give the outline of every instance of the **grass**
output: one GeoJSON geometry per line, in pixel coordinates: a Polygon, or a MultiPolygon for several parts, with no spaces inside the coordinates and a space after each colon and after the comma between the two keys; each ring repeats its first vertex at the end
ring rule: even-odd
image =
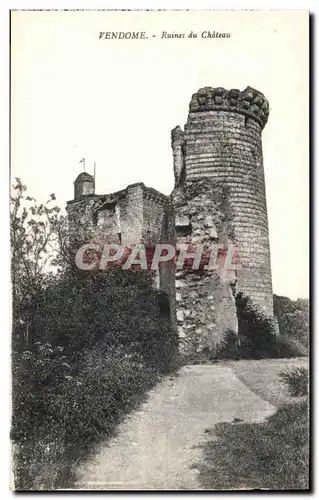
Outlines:
{"type": "Polygon", "coordinates": [[[261,423],[222,423],[217,425],[214,430],[214,438],[204,445],[204,460],[199,466],[199,479],[202,488],[217,490],[236,490],[259,489],[284,490],[305,490],[309,489],[308,476],[309,463],[308,434],[308,402],[304,400],[278,409],[276,413],[261,423]]]}
{"type": "Polygon", "coordinates": [[[205,430],[210,439],[204,444],[203,462],[196,466],[199,470],[199,480],[203,489],[224,490],[239,490],[260,489],[283,490],[307,490],[309,486],[309,430],[308,397],[293,397],[289,389],[289,385],[281,376],[282,372],[294,372],[298,369],[303,373],[307,367],[308,361],[304,357],[295,359],[245,360],[227,362],[242,382],[254,392],[278,408],[276,412],[264,422],[256,423],[239,422],[236,418],[232,423],[218,423],[214,428],[205,430]]]}
{"type": "Polygon", "coordinates": [[[287,385],[280,380],[280,373],[284,371],[289,371],[297,367],[308,368],[308,358],[292,358],[290,359],[276,359],[254,360],[241,360],[228,362],[235,373],[240,380],[255,393],[265,400],[277,407],[294,402],[297,399],[290,395],[287,385]]]}
{"type": "Polygon", "coordinates": [[[280,373],[280,378],[288,387],[289,394],[294,397],[301,396],[306,396],[308,393],[308,370],[303,367],[296,367],[294,368],[280,373]]]}

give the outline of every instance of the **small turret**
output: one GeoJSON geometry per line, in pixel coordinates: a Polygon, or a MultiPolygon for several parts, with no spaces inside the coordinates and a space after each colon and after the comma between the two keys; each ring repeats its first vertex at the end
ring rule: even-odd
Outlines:
{"type": "Polygon", "coordinates": [[[74,182],[74,199],[78,199],[82,197],[83,196],[88,195],[95,194],[95,190],[94,179],[91,175],[85,172],[81,172],[78,176],[74,182]]]}

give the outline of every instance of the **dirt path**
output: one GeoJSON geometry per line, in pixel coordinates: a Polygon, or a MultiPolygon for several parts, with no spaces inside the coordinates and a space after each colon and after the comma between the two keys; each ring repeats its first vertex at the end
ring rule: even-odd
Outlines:
{"type": "Polygon", "coordinates": [[[107,443],[102,444],[95,457],[82,465],[78,470],[76,488],[87,489],[200,489],[197,479],[198,471],[191,467],[200,459],[201,451],[199,446],[206,438],[205,430],[220,421],[232,421],[235,417],[247,421],[259,421],[272,413],[276,409],[251,391],[237,378],[231,367],[220,364],[189,366],[182,368],[176,378],[166,377],[155,389],[150,392],[148,401],[137,411],[128,416],[120,426],[118,435],[107,443]]]}

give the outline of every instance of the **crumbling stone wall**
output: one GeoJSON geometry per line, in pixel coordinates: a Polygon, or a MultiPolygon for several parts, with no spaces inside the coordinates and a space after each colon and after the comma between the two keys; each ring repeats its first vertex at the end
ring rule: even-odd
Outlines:
{"type": "MultiPolygon", "coordinates": [[[[143,200],[143,236],[142,240],[146,247],[151,248],[155,248],[156,243],[168,243],[174,246],[174,223],[172,206],[168,197],[151,188],[144,189],[143,200]]],[[[176,330],[176,313],[175,270],[174,260],[159,265],[159,269],[154,271],[158,288],[166,295],[169,306],[169,312],[172,326],[176,330]]]]}
{"type": "Polygon", "coordinates": [[[167,197],[153,189],[148,188],[144,189],[143,196],[143,242],[147,245],[152,245],[165,239],[166,235],[165,228],[166,218],[168,214],[168,207],[169,201],[167,197]]]}
{"type": "Polygon", "coordinates": [[[109,243],[116,243],[127,246],[141,242],[143,235],[143,194],[145,187],[142,183],[137,183],[129,186],[124,190],[109,194],[103,195],[92,194],[88,195],[83,194],[80,198],[72,200],[67,203],[67,209],[69,220],[70,232],[82,242],[86,243],[95,241],[102,244],[109,243]]]}
{"type": "Polygon", "coordinates": [[[227,331],[231,330],[236,333],[238,329],[236,307],[233,289],[236,280],[235,271],[224,269],[222,261],[220,268],[213,270],[208,270],[201,267],[208,264],[211,253],[215,253],[214,260],[217,260],[218,248],[233,242],[234,234],[232,223],[233,215],[228,200],[228,189],[221,185],[217,185],[209,179],[187,180],[182,186],[175,189],[172,196],[175,201],[175,217],[176,243],[194,247],[202,245],[204,249],[203,257],[206,249],[206,264],[202,257],[202,263],[198,271],[187,267],[176,271],[176,298],[178,333],[180,338],[183,351],[189,353],[205,351],[214,352],[219,343],[223,341],[227,331]]]}
{"type": "MultiPolygon", "coordinates": [[[[151,188],[146,187],[142,182],[128,186],[125,190],[105,195],[87,194],[83,187],[75,186],[76,198],[67,203],[67,208],[69,219],[69,229],[76,247],[79,248],[82,244],[92,242],[100,244],[101,248],[104,244],[115,243],[127,247],[141,243],[145,245],[146,249],[155,248],[157,243],[174,243],[174,224],[172,208],[168,197],[151,188]]],[[[154,278],[154,286],[164,293],[168,302],[172,326],[176,328],[175,283],[175,273],[174,262],[172,261],[156,271],[152,271],[154,278]]]]}
{"type": "Polygon", "coordinates": [[[143,194],[144,186],[141,182],[137,184],[131,185],[126,188],[124,196],[119,201],[120,209],[121,241],[123,246],[127,246],[141,242],[143,233],[143,194]]]}
{"type": "Polygon", "coordinates": [[[96,205],[96,199],[95,195],[89,195],[67,202],[68,223],[70,238],[73,242],[75,247],[88,242],[92,241],[96,232],[96,226],[93,215],[96,205]]]}

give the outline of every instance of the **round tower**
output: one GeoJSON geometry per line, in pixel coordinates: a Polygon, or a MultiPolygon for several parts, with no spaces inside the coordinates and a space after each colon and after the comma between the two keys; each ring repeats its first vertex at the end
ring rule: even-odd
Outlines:
{"type": "Polygon", "coordinates": [[[93,176],[92,176],[86,172],[81,172],[78,176],[74,182],[74,199],[78,199],[85,195],[94,194],[95,192],[94,180],[93,176]]]}
{"type": "Polygon", "coordinates": [[[261,133],[268,119],[269,105],[264,95],[249,86],[244,91],[205,87],[193,95],[189,107],[189,113],[183,136],[183,176],[185,180],[208,178],[218,185],[225,186],[228,190],[228,202],[232,211],[235,242],[238,248],[241,268],[237,272],[237,281],[236,290],[244,293],[260,306],[268,316],[273,317],[273,303],[268,224],[263,163],[261,133]]]}

